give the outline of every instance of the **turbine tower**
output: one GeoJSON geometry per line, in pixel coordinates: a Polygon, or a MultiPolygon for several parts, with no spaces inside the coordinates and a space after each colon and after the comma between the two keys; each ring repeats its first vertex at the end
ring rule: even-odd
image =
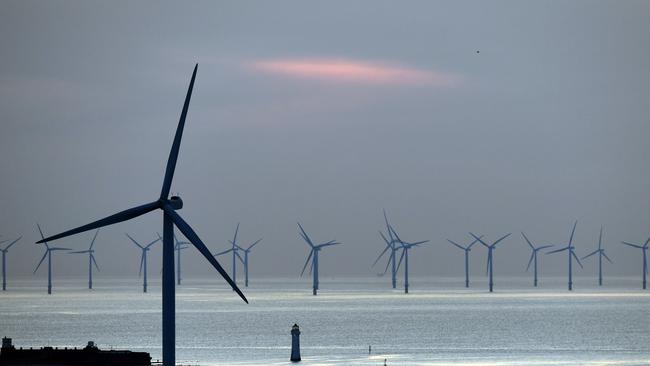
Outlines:
{"type": "Polygon", "coordinates": [[[399,243],[402,250],[402,254],[400,258],[399,262],[397,266],[397,271],[401,265],[403,259],[405,264],[404,277],[404,292],[408,295],[409,286],[409,282],[408,251],[412,248],[428,242],[429,240],[420,241],[411,243],[403,241],[392,227],[390,227],[390,231],[391,231],[396,239],[399,243]]]}
{"type": "MultiPolygon", "coordinates": [[[[72,250],[68,248],[50,247],[45,239],[43,239],[37,243],[41,243],[45,244],[46,249],[44,255],[36,267],[33,273],[35,274],[47,256],[48,262],[48,295],[52,293],[52,251],[61,251],[72,250]]],[[[37,226],[42,239],[44,237],[42,231],[39,224],[37,222],[37,226]]]]}
{"type": "Polygon", "coordinates": [[[644,245],[640,245],[634,244],[627,242],[623,242],[621,243],[635,248],[641,249],[643,254],[643,258],[642,279],[642,287],[645,291],[646,287],[646,279],[648,271],[647,258],[647,254],[648,246],[650,243],[650,238],[648,238],[645,243],[644,245]]]}
{"type": "Polygon", "coordinates": [[[140,244],[128,234],[126,232],[125,234],[135,245],[141,249],[141,259],[140,263],[139,276],[142,276],[144,270],[143,283],[143,292],[146,293],[148,288],[147,275],[147,255],[150,247],[162,239],[159,234],[159,237],[148,244],[144,246],[140,244]]]}
{"type": "MultiPolygon", "coordinates": [[[[471,251],[471,247],[476,243],[479,241],[476,239],[470,243],[467,247],[463,247],[463,246],[449,239],[447,239],[448,242],[455,246],[464,251],[465,263],[465,287],[469,289],[469,252],[471,251]]],[[[484,236],[480,236],[481,239],[484,236]]]]}
{"type": "Polygon", "coordinates": [[[397,245],[397,241],[394,239],[387,217],[385,210],[383,211],[387,232],[390,239],[389,241],[380,230],[379,233],[386,245],[384,249],[377,258],[372,266],[373,268],[383,255],[390,249],[391,253],[388,260],[385,270],[382,274],[385,274],[391,265],[391,276],[392,288],[395,289],[397,284],[397,272],[396,253],[401,247],[397,245]]]}
{"type": "Polygon", "coordinates": [[[175,248],[177,257],[176,256],[177,262],[177,285],[181,285],[181,279],[182,281],[181,272],[181,251],[190,248],[189,244],[191,244],[192,243],[185,241],[179,241],[174,233],[175,248]]]}
{"type": "Polygon", "coordinates": [[[587,258],[596,254],[600,255],[599,256],[599,276],[598,278],[599,286],[602,286],[603,281],[602,270],[602,262],[603,256],[608,262],[613,263],[611,259],[605,254],[605,250],[602,247],[602,239],[603,227],[601,226],[599,237],[599,240],[598,249],[582,258],[583,260],[587,258]]]}
{"type": "Polygon", "coordinates": [[[245,249],[241,248],[243,250],[244,254],[244,258],[243,262],[245,275],[245,287],[248,287],[249,279],[249,273],[248,269],[249,267],[249,263],[248,258],[252,248],[260,242],[262,241],[262,237],[256,241],[252,243],[249,247],[245,249]]]}
{"type": "Polygon", "coordinates": [[[97,230],[91,242],[90,246],[88,250],[78,251],[69,252],[69,254],[85,254],[87,253],[89,257],[88,269],[89,273],[88,286],[89,289],[92,289],[92,269],[93,263],[99,272],[99,268],[95,259],[94,255],[94,251],[93,247],[97,236],[100,229],[97,229],[97,230]]]}
{"type": "Polygon", "coordinates": [[[157,209],[163,210],[163,261],[162,296],[162,344],[163,366],[175,366],[175,299],[174,270],[174,248],[173,229],[175,225],[188,240],[192,243],[238,294],[244,301],[248,302],[243,294],[217,261],[210,253],[208,249],[193,229],[176,211],[183,207],[183,202],[180,197],[176,196],[169,197],[170,190],[176,165],[186,117],[198,66],[197,63],[193,71],[167,164],[161,192],[155,201],[123,211],[75,229],[70,230],[46,239],[51,241],[64,237],[86,231],[132,219],[157,209]]]}
{"type": "MultiPolygon", "coordinates": [[[[6,255],[10,247],[20,240],[23,237],[21,236],[13,241],[3,249],[0,249],[2,253],[2,291],[6,291],[6,255]]],[[[0,244],[5,242],[8,240],[2,240],[0,244]]]]}
{"type": "Polygon", "coordinates": [[[506,238],[512,234],[510,233],[506,234],[494,242],[490,245],[486,244],[481,238],[483,237],[478,237],[470,232],[470,234],[488,249],[487,266],[487,273],[489,276],[489,292],[493,292],[493,251],[498,243],[499,243],[506,238]]]}
{"type": "Polygon", "coordinates": [[[319,288],[319,262],[318,260],[321,249],[328,246],[342,244],[333,240],[328,242],[316,245],[312,241],[303,228],[300,223],[298,223],[301,233],[300,233],[302,237],[310,247],[311,249],[303,268],[300,276],[302,276],[311,258],[312,260],[310,270],[313,276],[313,295],[317,295],[317,292],[319,288]]]}
{"type": "Polygon", "coordinates": [[[583,267],[579,259],[575,253],[575,248],[572,243],[577,223],[576,219],[571,233],[569,242],[567,247],[551,251],[546,253],[547,255],[549,254],[558,253],[567,250],[568,252],[568,291],[572,291],[573,287],[572,276],[572,260],[575,259],[582,269],[583,267]]]}
{"type": "Polygon", "coordinates": [[[538,276],[537,255],[540,250],[554,246],[552,245],[547,245],[535,247],[523,232],[521,232],[523,237],[532,250],[530,258],[525,271],[528,271],[532,261],[534,264],[534,287],[537,287],[538,283],[538,276]]]}

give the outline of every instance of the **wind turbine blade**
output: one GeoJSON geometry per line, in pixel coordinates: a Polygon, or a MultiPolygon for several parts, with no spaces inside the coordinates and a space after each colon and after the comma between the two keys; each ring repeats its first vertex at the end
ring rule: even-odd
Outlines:
{"type": "Polygon", "coordinates": [[[400,257],[400,261],[399,259],[398,265],[396,269],[396,271],[398,271],[401,265],[401,264],[406,252],[406,249],[404,249],[403,248],[402,253],[400,257]]]}
{"type": "Polygon", "coordinates": [[[535,250],[535,247],[534,246],[527,237],[524,232],[521,232],[522,235],[525,240],[532,249],[535,250]]]}
{"type": "Polygon", "coordinates": [[[635,244],[634,244],[627,242],[622,241],[621,243],[626,245],[640,249],[643,249],[643,247],[639,245],[635,244]]]}
{"type": "MultiPolygon", "coordinates": [[[[465,248],[460,245],[449,239],[447,239],[448,242],[457,247],[463,250],[467,249],[465,248]]],[[[476,240],[475,241],[476,243],[476,240]]]]}
{"type": "Polygon", "coordinates": [[[545,246],[541,246],[535,249],[535,250],[539,251],[546,248],[553,247],[553,245],[543,245],[545,246]]]}
{"type": "Polygon", "coordinates": [[[142,246],[134,239],[127,233],[124,234],[137,246],[142,249],[144,249],[144,247],[142,246]]]}
{"type": "Polygon", "coordinates": [[[313,243],[303,228],[299,222],[298,221],[298,225],[301,231],[303,239],[313,248],[314,248],[314,244],[313,243]]]}
{"type": "Polygon", "coordinates": [[[568,246],[571,247],[573,238],[574,236],[575,231],[577,224],[577,219],[575,222],[571,233],[569,242],[568,246]]]}
{"type": "Polygon", "coordinates": [[[238,252],[235,252],[236,255],[239,259],[242,264],[244,264],[244,260],[243,259],[238,252]]]}
{"type": "Polygon", "coordinates": [[[412,243],[411,242],[411,246],[416,246],[426,243],[427,243],[431,240],[423,240],[425,241],[420,241],[412,243]]]}
{"type": "Polygon", "coordinates": [[[387,250],[391,248],[387,245],[377,258],[373,263],[371,267],[374,267],[376,264],[380,259],[387,251],[387,250]]]}
{"type": "Polygon", "coordinates": [[[391,261],[389,257],[389,261],[388,259],[384,272],[383,271],[382,275],[386,274],[389,268],[391,261]]]}
{"type": "Polygon", "coordinates": [[[390,244],[392,243],[388,240],[387,239],[381,231],[379,231],[379,233],[381,237],[387,245],[388,246],[392,245],[390,244]]]}
{"type": "Polygon", "coordinates": [[[613,264],[613,261],[606,255],[604,251],[603,250],[602,254],[609,262],[613,264]]]}
{"type": "Polygon", "coordinates": [[[89,250],[85,250],[81,251],[75,251],[69,252],[66,254],[81,254],[88,253],[91,251],[89,250]]]}
{"type": "Polygon", "coordinates": [[[236,246],[237,237],[240,224],[239,222],[236,227],[236,230],[234,234],[233,241],[231,241],[231,244],[234,246],[236,246]]]}
{"type": "Polygon", "coordinates": [[[100,229],[98,228],[91,242],[90,248],[88,249],[92,249],[94,245],[96,239],[99,231],[100,229]]]}
{"type": "Polygon", "coordinates": [[[190,226],[183,220],[181,216],[170,207],[169,204],[165,204],[163,208],[166,214],[172,219],[174,223],[183,234],[213,266],[230,285],[245,302],[248,303],[248,301],[244,295],[238,287],[232,280],[225,270],[221,266],[215,258],[211,254],[209,250],[190,226]]]}
{"type": "Polygon", "coordinates": [[[336,242],[327,242],[329,243],[325,243],[317,246],[319,248],[327,247],[328,246],[339,245],[342,243],[336,242]]]}
{"type": "Polygon", "coordinates": [[[582,269],[583,268],[584,268],[578,257],[575,253],[576,252],[571,251],[571,254],[575,259],[582,269]]]}
{"type": "Polygon", "coordinates": [[[647,248],[650,243],[650,238],[648,238],[643,246],[645,248],[647,248]]]}
{"type": "Polygon", "coordinates": [[[194,69],[192,75],[186,96],[179,121],[172,146],[167,163],[163,184],[160,197],[162,199],[167,199],[169,195],[179,151],[182,135],[191,97],[197,71],[198,65],[197,63],[194,69]]]}
{"type": "Polygon", "coordinates": [[[144,250],[141,255],[141,259],[139,272],[139,276],[141,276],[145,258],[144,254],[144,250]]]}
{"type": "Polygon", "coordinates": [[[246,250],[247,251],[249,251],[256,245],[263,240],[262,239],[261,237],[260,239],[259,239],[250,245],[246,250]]]}
{"type": "Polygon", "coordinates": [[[479,241],[480,243],[486,247],[489,247],[489,245],[487,245],[482,239],[482,235],[481,237],[477,237],[476,235],[471,232],[468,233],[475,238],[475,240],[479,241]]]}
{"type": "Polygon", "coordinates": [[[599,244],[598,248],[601,249],[602,237],[603,230],[603,226],[601,225],[599,237],[599,244]]]}
{"type": "MultiPolygon", "coordinates": [[[[474,241],[468,245],[467,250],[471,249],[471,247],[476,243],[480,241],[478,239],[474,239],[474,241]]],[[[482,238],[484,236],[482,235],[478,238],[482,238]]]]}
{"type": "MultiPolygon", "coordinates": [[[[41,236],[41,237],[43,240],[43,242],[48,249],[49,249],[49,245],[48,244],[45,240],[43,233],[40,227],[40,224],[37,223],[37,227],[41,236]]],[[[39,243],[38,241],[37,243],[39,243]]]]}
{"type": "Polygon", "coordinates": [[[389,222],[387,218],[386,210],[384,209],[383,211],[386,227],[388,233],[391,240],[390,239],[391,243],[392,243],[394,239],[391,232],[391,228],[389,222]]]}
{"type": "Polygon", "coordinates": [[[150,247],[159,241],[162,241],[162,239],[159,234],[158,237],[159,235],[159,237],[151,242],[145,246],[145,250],[146,249],[150,247]]]}
{"type": "Polygon", "coordinates": [[[6,251],[13,245],[19,241],[22,237],[21,235],[20,237],[19,237],[10,243],[4,250],[5,251],[6,251]]]}
{"type": "Polygon", "coordinates": [[[512,234],[510,233],[507,234],[500,238],[492,244],[493,247],[497,245],[500,242],[512,234]]]}
{"type": "Polygon", "coordinates": [[[594,251],[585,256],[582,257],[583,260],[595,254],[599,253],[600,250],[598,249],[594,251]]]}
{"type": "Polygon", "coordinates": [[[312,260],[310,264],[310,268],[309,273],[311,276],[313,269],[314,265],[314,261],[312,260]]]}
{"type": "Polygon", "coordinates": [[[53,251],[67,251],[72,249],[69,248],[57,247],[53,247],[48,250],[53,251]]]}
{"type": "Polygon", "coordinates": [[[231,248],[229,249],[228,249],[224,251],[214,254],[212,255],[215,256],[219,256],[230,252],[234,250],[231,248]]]}
{"type": "Polygon", "coordinates": [[[563,248],[547,252],[544,254],[551,254],[561,252],[565,250],[569,249],[569,247],[565,247],[563,248]]]}
{"type": "Polygon", "coordinates": [[[100,271],[100,269],[95,259],[94,255],[90,254],[92,255],[90,256],[92,261],[94,264],[97,270],[100,271]]]}
{"type": "Polygon", "coordinates": [[[394,236],[397,240],[398,241],[401,243],[403,243],[403,242],[397,233],[392,226],[389,226],[390,230],[394,236]]]}
{"type": "Polygon", "coordinates": [[[115,214],[80,227],[46,238],[39,241],[37,243],[56,240],[67,236],[110,225],[128,220],[140,216],[158,208],[160,208],[160,203],[156,201],[122,211],[115,214]]]}
{"type": "Polygon", "coordinates": [[[535,254],[534,250],[531,254],[529,261],[526,268],[526,271],[527,273],[533,260],[535,255],[535,254]]]}
{"type": "Polygon", "coordinates": [[[39,268],[42,263],[45,259],[48,253],[47,249],[41,259],[33,272],[33,273],[37,273],[36,272],[39,268]]]}
{"type": "Polygon", "coordinates": [[[301,272],[300,276],[302,277],[307,266],[313,254],[313,249],[312,249],[309,254],[301,272]]]}

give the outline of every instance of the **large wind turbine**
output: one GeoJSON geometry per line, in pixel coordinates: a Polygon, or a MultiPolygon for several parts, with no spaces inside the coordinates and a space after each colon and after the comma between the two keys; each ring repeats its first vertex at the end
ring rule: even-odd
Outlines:
{"type": "Polygon", "coordinates": [[[177,285],[181,285],[181,253],[182,251],[191,247],[188,245],[192,243],[185,241],[179,241],[176,236],[174,233],[174,235],[175,247],[177,263],[177,285]]]}
{"type": "Polygon", "coordinates": [[[605,254],[605,250],[602,247],[602,239],[603,227],[601,226],[599,237],[599,240],[598,249],[582,258],[583,260],[593,255],[598,254],[599,256],[599,286],[602,286],[602,278],[603,280],[602,271],[602,260],[603,256],[608,262],[613,263],[611,259],[605,254]]]}
{"type": "Polygon", "coordinates": [[[163,240],[160,236],[148,244],[144,246],[140,244],[128,234],[124,233],[135,245],[141,249],[141,259],[140,263],[139,276],[141,276],[144,270],[143,281],[143,292],[146,293],[148,288],[147,275],[147,255],[149,250],[151,246],[158,242],[158,241],[163,240]]]}
{"type": "MultiPolygon", "coordinates": [[[[22,238],[22,236],[21,236],[13,241],[3,249],[0,249],[2,253],[2,290],[6,292],[6,255],[8,251],[8,249],[22,238]]],[[[4,240],[0,242],[0,243],[4,243],[8,240],[4,240]]]]}
{"type": "Polygon", "coordinates": [[[527,243],[531,248],[531,256],[527,265],[526,270],[527,272],[529,269],[532,261],[533,263],[534,261],[534,287],[537,287],[538,283],[537,259],[537,255],[540,250],[554,246],[552,245],[545,245],[537,247],[536,248],[522,231],[521,233],[523,237],[527,243]]]}
{"type": "Polygon", "coordinates": [[[648,271],[647,257],[647,253],[648,247],[650,243],[650,238],[648,238],[645,243],[644,245],[640,245],[634,244],[627,242],[623,242],[621,243],[635,248],[641,249],[643,254],[643,258],[642,279],[642,287],[645,291],[646,287],[646,279],[648,271]]]}
{"type": "Polygon", "coordinates": [[[577,224],[577,220],[576,220],[573,227],[567,247],[551,251],[546,253],[546,255],[561,252],[567,250],[568,252],[568,289],[570,292],[573,288],[572,275],[572,260],[575,259],[578,264],[579,264],[581,268],[583,267],[578,257],[575,253],[575,248],[572,244],[572,242],[577,224]]]}
{"type": "MultiPolygon", "coordinates": [[[[469,252],[471,251],[471,247],[476,243],[478,242],[478,239],[474,239],[467,247],[463,247],[463,246],[449,239],[447,239],[448,242],[455,246],[464,251],[465,263],[465,287],[469,289],[469,252]]],[[[480,236],[481,239],[484,236],[480,236]]]]}
{"type": "Polygon", "coordinates": [[[93,247],[97,236],[99,231],[98,228],[91,242],[90,246],[88,250],[78,251],[69,252],[69,254],[88,254],[89,259],[88,266],[89,275],[88,282],[88,288],[92,290],[92,269],[93,263],[99,272],[99,268],[95,259],[94,255],[94,251],[93,247]]]}
{"type": "Polygon", "coordinates": [[[232,252],[232,281],[236,284],[236,261],[238,257],[243,264],[244,261],[239,254],[237,250],[241,249],[237,244],[237,239],[238,231],[240,224],[238,223],[236,227],[236,230],[234,234],[233,240],[229,241],[231,248],[213,255],[216,257],[232,252]]]}
{"type": "Polygon", "coordinates": [[[506,238],[512,234],[510,233],[505,235],[494,242],[490,245],[486,244],[481,238],[483,237],[478,237],[470,232],[470,234],[488,249],[487,266],[487,272],[489,276],[489,292],[493,292],[493,251],[498,243],[506,238]]]}
{"type": "Polygon", "coordinates": [[[303,228],[300,223],[298,223],[301,233],[302,238],[307,242],[311,249],[306,261],[302,270],[301,275],[302,276],[311,258],[313,257],[310,270],[313,275],[313,295],[317,295],[317,291],[319,288],[319,280],[318,276],[319,266],[318,257],[319,259],[319,253],[323,247],[342,244],[333,240],[328,242],[316,245],[312,241],[303,228]]]}
{"type": "Polygon", "coordinates": [[[37,226],[42,239],[36,243],[41,243],[45,244],[46,249],[44,255],[36,267],[33,273],[36,273],[42,263],[47,256],[48,260],[48,294],[52,294],[52,258],[51,256],[53,251],[61,251],[72,250],[68,248],[50,247],[47,242],[44,238],[42,231],[39,224],[37,222],[37,226]]]}
{"type": "Polygon", "coordinates": [[[249,263],[248,258],[252,248],[260,242],[262,241],[262,238],[261,238],[254,242],[247,248],[246,249],[242,248],[241,249],[244,253],[244,257],[243,261],[245,276],[245,287],[248,287],[249,279],[249,273],[248,269],[249,267],[249,263]]]}
{"type": "Polygon", "coordinates": [[[180,197],[176,196],[169,197],[170,190],[177,160],[184,126],[198,66],[198,63],[193,71],[167,164],[161,193],[155,201],[123,211],[78,228],[51,237],[46,240],[55,240],[67,236],[132,219],[157,209],[163,210],[163,267],[162,290],[162,349],[164,366],[175,366],[175,299],[174,270],[174,249],[173,230],[174,224],[212,265],[239,295],[243,300],[247,302],[246,298],[224,270],[195,232],[176,211],[183,207],[183,202],[180,197]]]}
{"type": "Polygon", "coordinates": [[[379,233],[386,245],[384,249],[380,254],[375,261],[372,266],[376,265],[376,264],[385,253],[390,249],[390,254],[385,270],[382,274],[385,274],[391,265],[391,276],[392,288],[395,289],[397,284],[397,271],[396,254],[400,247],[397,242],[394,238],[387,218],[386,211],[383,210],[387,233],[390,239],[389,241],[380,230],[379,233]]]}
{"type": "Polygon", "coordinates": [[[409,285],[409,278],[408,255],[408,251],[412,248],[428,242],[429,240],[420,241],[411,243],[403,241],[392,227],[389,227],[393,234],[396,239],[399,243],[402,249],[402,253],[397,268],[398,271],[403,259],[405,264],[404,277],[404,290],[408,295],[409,285]]]}

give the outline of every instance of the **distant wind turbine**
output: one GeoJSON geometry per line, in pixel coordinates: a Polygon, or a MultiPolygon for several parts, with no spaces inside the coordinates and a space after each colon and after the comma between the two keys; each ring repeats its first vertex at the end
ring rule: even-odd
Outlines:
{"type": "Polygon", "coordinates": [[[380,230],[379,233],[386,245],[384,249],[379,255],[372,265],[374,267],[384,254],[390,249],[390,253],[388,261],[385,269],[383,273],[384,275],[391,265],[391,276],[392,288],[395,289],[397,284],[397,266],[396,255],[397,251],[401,248],[393,237],[387,217],[385,209],[383,212],[386,226],[387,233],[390,238],[388,240],[380,230]]]}
{"type": "Polygon", "coordinates": [[[189,244],[191,244],[190,242],[184,241],[179,241],[176,236],[174,233],[174,235],[175,247],[177,263],[177,285],[181,285],[182,276],[181,275],[181,251],[190,248],[189,244]]]}
{"type": "Polygon", "coordinates": [[[510,233],[505,235],[494,242],[490,245],[486,244],[481,238],[483,237],[478,237],[470,232],[470,234],[488,249],[487,266],[487,272],[489,276],[489,292],[493,292],[493,263],[494,259],[493,255],[493,251],[498,243],[499,243],[506,238],[512,234],[510,233]]]}
{"type": "Polygon", "coordinates": [[[141,249],[141,259],[140,263],[139,276],[143,276],[142,275],[144,269],[143,284],[143,292],[146,293],[148,288],[147,277],[147,254],[150,249],[150,247],[162,239],[160,236],[148,244],[143,246],[134,239],[127,233],[125,234],[135,245],[141,249]]]}
{"type": "Polygon", "coordinates": [[[95,259],[94,255],[94,251],[93,247],[99,231],[101,229],[97,229],[97,230],[91,242],[90,246],[88,250],[68,252],[70,254],[88,254],[89,258],[88,269],[89,273],[88,284],[88,288],[92,290],[92,269],[93,263],[99,272],[99,268],[95,259]]]}
{"type": "Polygon", "coordinates": [[[318,259],[320,250],[325,247],[330,246],[342,244],[333,240],[328,242],[316,245],[312,241],[303,228],[300,223],[298,223],[301,233],[300,233],[302,237],[310,247],[311,249],[301,273],[301,277],[303,275],[308,263],[312,259],[310,270],[313,275],[313,295],[317,295],[317,292],[319,288],[319,263],[318,259]]]}
{"type": "Polygon", "coordinates": [[[534,287],[537,287],[538,284],[537,255],[539,251],[553,246],[554,245],[546,245],[535,247],[523,232],[521,232],[523,237],[532,250],[530,258],[525,271],[528,271],[532,262],[534,262],[534,287]]]}
{"type": "Polygon", "coordinates": [[[635,248],[641,249],[643,254],[642,259],[643,259],[642,278],[642,287],[645,291],[646,287],[646,279],[648,271],[647,256],[648,247],[650,243],[650,238],[648,238],[645,243],[644,245],[640,245],[634,244],[627,242],[623,242],[621,243],[635,248]]]}
{"type": "Polygon", "coordinates": [[[397,240],[399,242],[402,249],[402,253],[397,268],[398,271],[403,259],[405,264],[404,275],[404,292],[408,294],[409,292],[409,272],[408,251],[412,248],[428,242],[429,240],[420,241],[411,243],[403,241],[391,226],[390,229],[397,240]]]}
{"type": "MultiPolygon", "coordinates": [[[[447,239],[448,242],[455,246],[464,251],[465,265],[465,287],[469,289],[469,252],[471,251],[471,247],[480,240],[474,239],[467,247],[463,247],[463,246],[449,239],[447,239]]],[[[480,236],[481,239],[484,236],[480,236]]]]}
{"type": "Polygon", "coordinates": [[[237,244],[237,237],[240,224],[238,223],[236,227],[236,230],[234,234],[233,240],[228,242],[232,245],[230,249],[214,254],[212,254],[216,257],[232,252],[232,281],[236,284],[236,263],[237,257],[243,263],[244,261],[239,254],[237,250],[241,249],[237,244]]]}
{"type": "Polygon", "coordinates": [[[578,257],[575,253],[575,248],[572,244],[572,242],[577,224],[577,220],[576,220],[573,227],[567,247],[551,251],[546,253],[547,255],[549,254],[558,253],[567,250],[568,252],[568,289],[570,292],[573,288],[572,275],[572,260],[575,259],[582,269],[583,267],[578,257]]]}
{"type": "MultiPolygon", "coordinates": [[[[8,252],[9,248],[17,242],[23,237],[21,236],[20,236],[9,244],[4,249],[0,249],[2,253],[2,290],[6,292],[6,255],[8,252]]],[[[0,244],[5,242],[8,240],[2,240],[4,241],[0,241],[0,244]]]]}
{"type": "Polygon", "coordinates": [[[603,281],[602,266],[602,260],[603,256],[608,262],[613,263],[611,259],[605,254],[605,250],[602,247],[602,239],[603,227],[601,226],[599,237],[598,249],[591,253],[581,258],[583,259],[583,260],[593,255],[598,254],[599,256],[599,286],[602,286],[603,281]]]}
{"type": "MultiPolygon", "coordinates": [[[[36,267],[33,273],[36,273],[42,263],[47,256],[48,260],[48,294],[52,294],[52,258],[51,256],[53,251],[65,251],[72,250],[68,248],[54,247],[50,247],[45,239],[38,242],[45,244],[46,249],[44,255],[36,267]]],[[[44,237],[42,231],[39,224],[37,222],[37,226],[42,239],[44,237]]]]}
{"type": "Polygon", "coordinates": [[[251,251],[252,248],[260,242],[262,241],[262,237],[256,241],[252,243],[249,247],[245,249],[241,248],[243,250],[244,254],[244,258],[243,262],[245,275],[245,287],[248,287],[249,279],[249,255],[251,251]]]}
{"type": "Polygon", "coordinates": [[[167,163],[162,189],[160,195],[155,201],[123,211],[75,229],[70,230],[46,239],[53,240],[89,230],[129,220],[157,209],[163,210],[163,261],[162,296],[162,346],[163,366],[175,366],[175,305],[174,264],[174,250],[173,229],[175,225],[181,232],[201,253],[229,284],[245,302],[248,302],[243,294],[217,261],[212,255],[196,233],[176,211],[183,207],[183,200],[177,196],[169,196],[183,132],[197,70],[198,64],[194,68],[167,163]]]}

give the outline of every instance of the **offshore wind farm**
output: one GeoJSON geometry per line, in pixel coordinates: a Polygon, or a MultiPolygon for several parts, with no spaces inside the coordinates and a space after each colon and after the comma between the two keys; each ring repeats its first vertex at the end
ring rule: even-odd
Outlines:
{"type": "Polygon", "coordinates": [[[0,13],[0,109],[3,113],[0,138],[2,290],[0,294],[0,365],[88,365],[112,359],[111,365],[414,365],[421,366],[604,365],[650,365],[650,295],[647,285],[650,232],[648,146],[650,29],[646,17],[650,4],[638,2],[507,3],[447,2],[399,4],[364,0],[353,3],[165,3],[7,2],[0,13]]]}

